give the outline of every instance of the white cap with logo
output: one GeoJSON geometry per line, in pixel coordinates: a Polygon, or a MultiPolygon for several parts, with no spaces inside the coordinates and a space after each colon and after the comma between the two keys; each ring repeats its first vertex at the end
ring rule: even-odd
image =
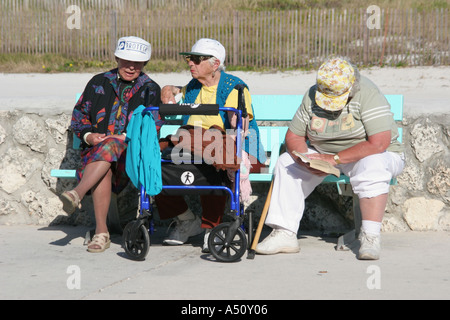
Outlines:
{"type": "Polygon", "coordinates": [[[225,61],[226,53],[225,49],[219,41],[212,39],[206,38],[202,38],[197,41],[192,47],[190,52],[181,52],[180,55],[193,55],[214,56],[219,60],[222,65],[225,61]]]}
{"type": "Polygon", "coordinates": [[[150,60],[151,54],[151,47],[150,43],[138,37],[132,36],[127,37],[123,37],[118,40],[117,46],[115,52],[115,56],[118,58],[130,61],[139,62],[145,62],[150,60]]]}

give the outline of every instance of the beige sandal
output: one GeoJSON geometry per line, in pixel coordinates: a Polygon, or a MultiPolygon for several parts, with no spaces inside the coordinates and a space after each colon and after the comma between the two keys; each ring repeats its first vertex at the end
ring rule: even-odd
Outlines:
{"type": "Polygon", "coordinates": [[[102,252],[109,248],[111,243],[109,233],[100,233],[94,235],[91,242],[89,243],[87,251],[89,252],[96,253],[102,252]]]}
{"type": "Polygon", "coordinates": [[[63,209],[66,213],[70,215],[74,212],[76,208],[81,208],[81,200],[78,194],[75,190],[69,190],[71,191],[66,191],[61,194],[60,197],[61,202],[62,201],[63,205],[63,209]]]}

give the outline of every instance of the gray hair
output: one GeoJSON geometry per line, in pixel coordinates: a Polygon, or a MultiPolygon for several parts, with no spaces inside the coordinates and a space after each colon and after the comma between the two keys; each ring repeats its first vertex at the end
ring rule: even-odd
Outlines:
{"type": "Polygon", "coordinates": [[[216,61],[219,61],[219,66],[217,71],[225,71],[225,67],[223,63],[220,63],[220,62],[219,59],[213,56],[209,59],[208,60],[212,66],[214,65],[216,61]]]}

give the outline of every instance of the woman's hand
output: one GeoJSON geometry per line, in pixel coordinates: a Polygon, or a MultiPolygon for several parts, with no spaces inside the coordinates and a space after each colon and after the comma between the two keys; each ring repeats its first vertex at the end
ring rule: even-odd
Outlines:
{"type": "Polygon", "coordinates": [[[125,141],[126,135],[127,134],[112,134],[114,135],[110,135],[105,138],[106,139],[111,138],[115,138],[120,140],[125,141]]]}
{"type": "Polygon", "coordinates": [[[96,133],[91,133],[84,139],[86,139],[86,143],[92,146],[94,146],[103,141],[106,139],[106,134],[96,133]]]}
{"type": "Polygon", "coordinates": [[[176,102],[175,96],[179,93],[180,93],[180,89],[178,87],[170,85],[166,85],[168,86],[164,86],[161,90],[161,102],[165,104],[175,104],[176,102]]]}
{"type": "MultiPolygon", "coordinates": [[[[307,155],[309,159],[316,159],[325,161],[329,163],[334,166],[336,165],[333,155],[328,154],[312,153],[307,154],[307,155]]],[[[319,170],[311,168],[309,164],[307,163],[303,163],[304,162],[300,160],[296,162],[302,162],[305,166],[306,165],[310,172],[316,175],[321,176],[325,176],[329,175],[329,174],[319,170]]]]}
{"type": "Polygon", "coordinates": [[[107,135],[105,134],[95,133],[91,133],[86,137],[86,141],[89,145],[94,146],[102,142],[107,139],[111,138],[115,138],[120,140],[125,141],[126,135],[122,134],[107,135]]]}

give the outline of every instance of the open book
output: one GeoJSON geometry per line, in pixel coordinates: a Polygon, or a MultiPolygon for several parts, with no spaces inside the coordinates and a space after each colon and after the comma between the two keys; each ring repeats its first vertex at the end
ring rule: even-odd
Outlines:
{"type": "Polygon", "coordinates": [[[326,173],[335,175],[336,177],[340,177],[340,170],[329,163],[323,160],[315,159],[310,159],[307,154],[296,152],[298,151],[293,151],[292,153],[305,163],[309,164],[311,168],[318,170],[319,170],[326,173]]]}

